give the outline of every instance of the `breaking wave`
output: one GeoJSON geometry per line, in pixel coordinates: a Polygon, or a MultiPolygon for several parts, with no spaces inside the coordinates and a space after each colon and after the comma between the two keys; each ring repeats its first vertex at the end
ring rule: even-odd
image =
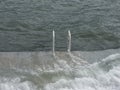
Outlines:
{"type": "MultiPolygon", "coordinates": [[[[12,68],[1,68],[0,73],[0,90],[119,90],[120,88],[120,53],[117,53],[111,54],[108,56],[96,62],[90,63],[89,60],[86,60],[82,58],[81,59],[77,56],[73,54],[72,54],[68,57],[66,53],[66,55],[62,53],[57,53],[58,57],[57,58],[53,58],[52,64],[44,59],[43,66],[37,66],[37,64],[36,63],[35,68],[31,68],[31,66],[30,65],[23,68],[18,67],[15,65],[14,65],[9,66],[12,68]],[[79,63],[77,63],[82,61],[84,60],[86,62],[79,63]],[[62,57],[65,56],[63,57],[67,59],[60,58],[62,57]],[[27,68],[29,67],[30,69],[27,68]],[[8,72],[9,70],[9,74],[8,72]]],[[[41,61],[42,59],[42,57],[38,59],[41,61]]],[[[47,54],[48,56],[49,58],[49,54],[47,54]]],[[[30,60],[26,61],[29,62],[29,61],[30,60]]]]}

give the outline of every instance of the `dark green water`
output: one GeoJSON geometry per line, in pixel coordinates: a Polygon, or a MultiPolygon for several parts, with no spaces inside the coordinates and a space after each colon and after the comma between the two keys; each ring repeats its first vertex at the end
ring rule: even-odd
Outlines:
{"type": "Polygon", "coordinates": [[[41,51],[51,50],[52,44],[52,30],[56,30],[56,50],[66,50],[67,48],[67,30],[71,30],[72,36],[72,49],[73,51],[80,50],[100,50],[114,48],[119,48],[120,46],[120,0],[0,0],[0,51],[38,51],[43,50],[41,51]]]}

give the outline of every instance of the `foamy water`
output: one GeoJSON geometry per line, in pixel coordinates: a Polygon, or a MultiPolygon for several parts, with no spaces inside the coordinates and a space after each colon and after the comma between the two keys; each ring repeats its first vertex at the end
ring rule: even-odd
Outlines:
{"type": "Polygon", "coordinates": [[[44,89],[47,90],[119,90],[120,88],[120,68],[119,64],[115,66],[111,65],[117,60],[115,59],[118,59],[118,63],[120,63],[120,54],[115,54],[113,55],[108,56],[110,57],[105,58],[103,62],[101,63],[95,63],[89,66],[85,67],[80,67],[76,69],[75,69],[74,73],[76,77],[72,79],[66,79],[64,78],[59,80],[54,83],[50,83],[46,85],[44,89]],[[100,64],[103,64],[105,62],[109,63],[105,66],[106,68],[102,68],[101,69],[100,64]],[[108,67],[107,65],[110,65],[112,68],[110,70],[106,71],[107,66],[108,67]],[[108,62],[111,60],[113,60],[113,62],[108,62]]]}
{"type": "MultiPolygon", "coordinates": [[[[90,63],[89,61],[90,57],[89,56],[87,61],[87,59],[85,60],[82,58],[80,59],[77,55],[73,54],[71,54],[71,58],[67,57],[69,59],[67,60],[62,58],[60,58],[64,56],[64,54],[62,55],[59,53],[57,60],[53,59],[54,61],[55,62],[52,61],[53,64],[47,62],[43,62],[44,65],[42,66],[35,65],[35,68],[32,68],[31,66],[27,66],[23,68],[18,67],[15,65],[11,65],[8,69],[8,67],[1,68],[0,71],[0,90],[120,90],[120,54],[117,50],[113,51],[113,50],[108,50],[109,51],[103,51],[98,54],[100,57],[101,55],[106,53],[107,54],[109,53],[106,57],[101,59],[102,60],[94,61],[93,59],[93,63],[90,63]],[[81,63],[77,63],[80,62],[83,60],[85,61],[89,63],[85,63],[83,62],[81,63]],[[111,53],[110,55],[110,51],[114,52],[113,53],[112,55],[111,53]],[[29,67],[32,69],[27,68],[29,67]]],[[[83,56],[85,56],[81,53],[80,55],[83,56]]],[[[50,60],[49,54],[47,54],[49,58],[50,60]]],[[[28,59],[26,62],[30,62],[28,59]]],[[[88,55],[85,53],[87,57],[88,55]]],[[[43,56],[38,55],[41,57],[43,56]]],[[[41,61],[40,57],[39,60],[41,61]]]]}

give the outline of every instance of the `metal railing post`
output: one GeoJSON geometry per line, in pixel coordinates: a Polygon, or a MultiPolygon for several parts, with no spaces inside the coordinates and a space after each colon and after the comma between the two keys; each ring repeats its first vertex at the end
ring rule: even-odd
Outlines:
{"type": "Polygon", "coordinates": [[[68,50],[67,50],[70,54],[71,50],[71,33],[69,29],[68,32],[68,50]]]}
{"type": "Polygon", "coordinates": [[[53,29],[53,39],[52,48],[53,56],[55,56],[55,31],[53,29]]]}

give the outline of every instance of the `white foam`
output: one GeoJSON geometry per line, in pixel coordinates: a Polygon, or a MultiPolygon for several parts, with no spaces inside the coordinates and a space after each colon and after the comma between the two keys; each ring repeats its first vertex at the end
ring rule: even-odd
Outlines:
{"type": "MultiPolygon", "coordinates": [[[[39,67],[36,68],[36,69],[38,68],[38,71],[45,73],[44,72],[52,73],[62,71],[66,76],[69,75],[70,77],[71,78],[67,78],[63,76],[58,76],[60,77],[55,76],[55,78],[53,75],[52,79],[53,81],[51,83],[46,81],[47,82],[43,85],[43,89],[40,86],[40,89],[37,89],[35,85],[28,81],[20,82],[20,78],[10,79],[5,78],[0,81],[0,90],[115,90],[120,90],[120,64],[116,65],[117,64],[113,64],[112,66],[113,67],[106,71],[101,68],[100,65],[101,63],[114,61],[116,60],[118,61],[114,63],[116,63],[120,62],[120,55],[119,53],[117,54],[113,54],[105,58],[101,61],[99,62],[95,62],[95,63],[83,66],[80,66],[80,64],[76,64],[76,66],[72,67],[67,62],[67,61],[61,59],[56,61],[57,62],[53,64],[54,66],[54,68],[50,67],[47,69],[46,68],[43,70],[39,69],[39,67]],[[55,79],[56,78],[58,79],[55,79]]],[[[35,75],[37,75],[37,78],[40,74],[37,72],[35,73],[31,72],[30,74],[34,76],[35,75]]],[[[18,71],[21,72],[30,72],[29,70],[27,71],[18,71]]],[[[113,63],[109,63],[107,64],[112,64],[113,63]]],[[[102,64],[105,65],[107,65],[106,64],[102,64]]]]}
{"type": "Polygon", "coordinates": [[[44,89],[47,90],[120,90],[120,67],[117,67],[111,70],[111,71],[105,74],[104,73],[99,75],[99,74],[95,77],[88,77],[76,78],[72,80],[62,79],[61,79],[58,81],[54,83],[50,83],[46,85],[44,89]]]}
{"type": "Polygon", "coordinates": [[[36,90],[36,87],[32,85],[32,83],[27,81],[23,82],[22,81],[21,83],[19,78],[10,79],[4,78],[0,81],[0,90],[36,90]]]}
{"type": "Polygon", "coordinates": [[[119,58],[120,60],[120,54],[118,53],[114,54],[113,54],[103,59],[102,61],[109,61],[114,60],[119,58]]]}
{"type": "MultiPolygon", "coordinates": [[[[120,66],[118,65],[119,66],[114,66],[113,68],[108,71],[104,71],[99,67],[99,63],[95,63],[87,67],[78,67],[74,74],[76,76],[72,79],[68,79],[62,78],[57,81],[56,82],[47,84],[44,88],[44,90],[120,90],[120,66]]],[[[108,58],[103,59],[103,61],[107,61],[111,60],[118,59],[120,60],[120,54],[114,54],[107,57],[108,58]]]]}

